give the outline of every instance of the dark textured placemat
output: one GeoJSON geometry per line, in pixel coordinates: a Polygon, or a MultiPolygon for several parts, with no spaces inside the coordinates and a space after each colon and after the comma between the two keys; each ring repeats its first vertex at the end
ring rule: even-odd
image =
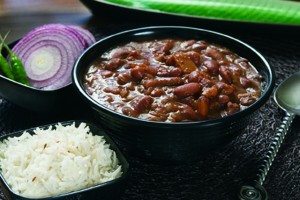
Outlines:
{"type": "MultiPolygon", "coordinates": [[[[168,199],[172,200],[183,199],[213,199],[220,200],[236,198],[236,190],[243,180],[254,176],[257,168],[257,164],[265,153],[274,134],[275,129],[283,116],[283,112],[279,110],[271,98],[266,105],[262,107],[246,130],[230,144],[203,157],[197,162],[190,164],[185,164],[176,166],[156,164],[132,156],[128,156],[132,169],[128,184],[122,199],[127,200],[161,200],[168,199]]],[[[276,70],[277,84],[290,75],[300,69],[300,38],[294,33],[273,34],[270,30],[265,32],[260,30],[240,30],[236,28],[212,27],[213,29],[225,32],[238,38],[248,43],[259,50],[276,70]]],[[[296,117],[292,129],[280,151],[268,175],[264,185],[271,199],[280,200],[287,200],[300,199],[300,138],[298,134],[300,130],[300,119],[296,117]]],[[[13,131],[67,119],[78,119],[88,117],[89,113],[73,115],[60,115],[50,117],[46,115],[33,113],[11,104],[0,98],[0,134],[6,134],[13,131]]],[[[104,22],[96,18],[92,18],[86,26],[99,38],[123,30],[142,26],[141,23],[104,22]]],[[[147,25],[156,25],[159,23],[150,23],[147,25]]]]}

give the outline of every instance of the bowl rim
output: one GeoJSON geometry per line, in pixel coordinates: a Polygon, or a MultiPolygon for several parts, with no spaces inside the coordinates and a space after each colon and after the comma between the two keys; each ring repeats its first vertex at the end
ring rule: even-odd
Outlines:
{"type": "Polygon", "coordinates": [[[146,124],[150,126],[163,127],[170,127],[177,126],[175,127],[194,126],[211,126],[217,124],[223,123],[229,121],[233,121],[240,118],[248,113],[252,113],[263,105],[267,101],[271,94],[275,85],[275,72],[273,68],[269,64],[262,54],[257,51],[256,49],[244,42],[234,37],[218,32],[210,30],[193,27],[181,26],[151,26],[145,27],[132,29],[116,33],[106,37],[99,40],[84,51],[77,60],[74,65],[72,73],[72,77],[73,83],[78,91],[89,103],[93,108],[98,108],[108,113],[112,114],[116,117],[125,119],[130,121],[136,124],[146,124]],[[256,54],[257,58],[263,62],[266,69],[271,79],[267,83],[264,92],[257,101],[245,109],[231,115],[215,119],[211,119],[199,121],[171,122],[151,121],[143,119],[131,117],[117,112],[106,107],[100,104],[86,93],[79,81],[78,72],[80,68],[80,63],[91,50],[99,45],[103,42],[118,37],[128,34],[135,35],[142,32],[160,30],[166,30],[169,29],[184,29],[188,31],[197,31],[219,36],[227,40],[228,39],[238,44],[247,48],[256,54]]]}
{"type": "Polygon", "coordinates": [[[122,167],[122,175],[118,178],[95,185],[85,188],[77,190],[56,195],[52,196],[48,196],[40,198],[32,198],[23,196],[13,191],[7,182],[3,175],[1,169],[0,172],[0,178],[1,180],[9,191],[13,195],[25,200],[35,200],[39,199],[44,200],[61,198],[68,197],[72,195],[80,194],[86,192],[99,189],[100,188],[115,184],[116,183],[123,181],[128,175],[130,168],[129,164],[126,158],[112,139],[107,134],[103,129],[91,122],[86,120],[70,120],[66,121],[62,121],[54,123],[39,126],[26,129],[24,129],[0,136],[0,142],[2,142],[6,139],[10,137],[13,137],[22,135],[24,131],[26,131],[30,133],[28,134],[32,134],[33,130],[37,128],[45,129],[46,128],[57,125],[59,123],[63,125],[70,125],[74,123],[76,124],[79,123],[86,123],[87,126],[92,127],[97,129],[97,133],[101,134],[97,134],[93,133],[93,135],[97,135],[104,136],[105,138],[106,143],[110,145],[110,149],[112,146],[117,155],[118,160],[119,158],[119,163],[122,167]]]}

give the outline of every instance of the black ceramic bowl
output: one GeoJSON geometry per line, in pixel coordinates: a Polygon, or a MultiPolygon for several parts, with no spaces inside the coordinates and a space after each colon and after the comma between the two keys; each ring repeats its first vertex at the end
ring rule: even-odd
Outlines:
{"type": "MultiPolygon", "coordinates": [[[[71,84],[68,85],[59,89],[53,90],[44,90],[38,89],[21,84],[13,80],[9,79],[4,76],[0,74],[0,96],[9,101],[21,107],[34,111],[39,112],[56,113],[62,111],[64,111],[69,108],[70,109],[81,102],[77,101],[78,97],[75,92],[71,84]]],[[[17,42],[17,41],[9,45],[11,49],[17,42]]],[[[6,56],[5,52],[3,52],[3,55],[6,56]]]]}
{"type": "Polygon", "coordinates": [[[119,141],[129,147],[133,147],[136,152],[151,158],[160,160],[183,161],[194,160],[202,154],[232,140],[237,135],[242,133],[255,111],[261,107],[269,98],[274,86],[274,71],[269,65],[262,55],[250,46],[232,37],[219,33],[207,30],[185,27],[173,27],[164,26],[160,27],[149,27],[132,30],[116,34],[101,40],[92,46],[80,57],[75,65],[73,72],[73,81],[81,95],[92,107],[96,111],[98,120],[106,131],[119,141]],[[83,77],[91,63],[100,55],[104,52],[116,46],[132,41],[137,41],[156,39],[161,38],[171,38],[194,39],[206,40],[226,47],[235,52],[240,56],[248,59],[256,68],[263,77],[264,81],[262,94],[259,100],[246,109],[230,116],[218,119],[194,122],[186,122],[172,123],[147,121],[126,116],[115,112],[99,104],[86,93],[83,84],[83,77]]]}
{"type": "MultiPolygon", "coordinates": [[[[85,199],[89,200],[92,199],[115,200],[119,199],[122,192],[123,192],[126,181],[128,175],[129,165],[125,158],[112,140],[107,136],[103,130],[93,124],[83,121],[69,121],[60,123],[64,125],[69,125],[75,122],[76,128],[82,122],[86,123],[90,127],[90,131],[95,135],[103,136],[107,143],[110,144],[110,148],[115,151],[123,172],[122,176],[114,180],[103,183],[84,189],[55,196],[44,198],[38,198],[43,200],[60,199],[85,199]]],[[[1,189],[7,199],[20,200],[31,200],[34,198],[26,198],[21,196],[17,194],[11,190],[9,185],[5,180],[1,172],[0,171],[0,176],[1,180],[0,183],[1,189]]],[[[17,137],[21,135],[25,131],[31,134],[35,128],[31,128],[26,130],[19,131],[0,137],[1,142],[9,137],[17,137]]],[[[56,123],[39,127],[43,129],[53,125],[58,124],[56,123]]]]}

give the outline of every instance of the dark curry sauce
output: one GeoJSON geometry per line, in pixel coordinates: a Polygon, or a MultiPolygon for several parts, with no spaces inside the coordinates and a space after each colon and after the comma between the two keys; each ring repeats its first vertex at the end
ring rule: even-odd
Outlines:
{"type": "Polygon", "coordinates": [[[185,121],[196,121],[219,118],[229,115],[244,109],[251,105],[260,97],[261,91],[261,77],[248,60],[239,56],[228,49],[205,41],[165,39],[141,42],[131,42],[125,45],[113,49],[105,53],[89,67],[84,78],[85,89],[88,94],[100,104],[110,109],[128,116],[154,121],[176,122],[185,121]]]}

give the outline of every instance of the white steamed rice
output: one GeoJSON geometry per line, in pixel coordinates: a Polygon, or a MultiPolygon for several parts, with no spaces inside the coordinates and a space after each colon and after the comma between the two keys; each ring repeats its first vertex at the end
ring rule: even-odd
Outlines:
{"type": "Polygon", "coordinates": [[[118,160],[114,151],[110,149],[102,136],[93,136],[88,127],[85,123],[81,123],[76,129],[75,124],[64,126],[58,123],[53,130],[52,126],[45,130],[39,129],[34,130],[34,135],[25,132],[19,137],[9,138],[0,144],[0,161],[1,173],[13,191],[25,197],[36,198],[51,196],[81,189],[121,177],[121,165],[118,165],[118,160]]]}

